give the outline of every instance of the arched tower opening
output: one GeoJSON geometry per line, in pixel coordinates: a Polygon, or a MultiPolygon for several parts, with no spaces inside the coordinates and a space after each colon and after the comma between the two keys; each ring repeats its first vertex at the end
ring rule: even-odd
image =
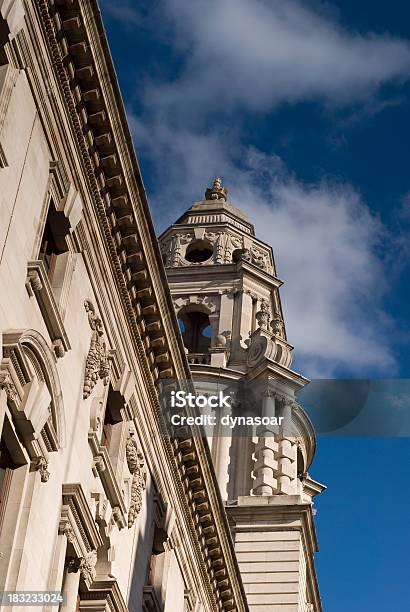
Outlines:
{"type": "Polygon", "coordinates": [[[187,308],[182,310],[178,314],[178,319],[184,345],[188,351],[188,354],[207,354],[211,344],[211,328],[209,316],[207,313],[199,309],[191,309],[187,308]]]}
{"type": "Polygon", "coordinates": [[[207,261],[212,258],[213,252],[213,248],[211,243],[206,240],[195,240],[190,244],[189,244],[186,250],[185,258],[188,262],[193,263],[203,263],[207,261]]]}

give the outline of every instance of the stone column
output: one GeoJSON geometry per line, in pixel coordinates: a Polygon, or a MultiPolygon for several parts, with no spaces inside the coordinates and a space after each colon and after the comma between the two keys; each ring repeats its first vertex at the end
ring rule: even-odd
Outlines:
{"type": "Polygon", "coordinates": [[[278,461],[278,478],[279,492],[283,494],[297,494],[297,447],[295,439],[292,436],[292,412],[293,400],[289,398],[283,398],[282,401],[283,431],[283,435],[279,445],[279,449],[277,457],[278,461]]]}
{"type": "MultiPolygon", "coordinates": [[[[255,451],[255,455],[257,460],[254,466],[254,473],[256,477],[253,490],[253,495],[273,495],[277,490],[278,484],[274,475],[278,467],[278,463],[275,458],[275,454],[278,450],[278,444],[275,438],[275,428],[262,425],[257,429],[257,441],[255,451]]],[[[262,413],[262,417],[275,417],[275,400],[274,393],[271,389],[267,389],[263,396],[262,413]]]]}
{"type": "Polygon", "coordinates": [[[219,324],[218,334],[222,334],[228,331],[232,334],[233,320],[233,316],[234,296],[229,293],[225,293],[221,295],[220,301],[219,324]]]}
{"type": "Polygon", "coordinates": [[[231,415],[231,408],[226,408],[218,414],[219,424],[217,431],[216,448],[215,456],[213,457],[214,461],[215,470],[223,502],[228,499],[229,468],[230,460],[230,451],[232,439],[231,436],[231,430],[227,427],[223,427],[220,422],[222,416],[231,415]]]}
{"type": "Polygon", "coordinates": [[[249,340],[249,334],[251,329],[253,306],[251,295],[240,290],[235,296],[233,312],[232,341],[232,352],[239,358],[243,350],[247,348],[246,341],[249,340]]]}

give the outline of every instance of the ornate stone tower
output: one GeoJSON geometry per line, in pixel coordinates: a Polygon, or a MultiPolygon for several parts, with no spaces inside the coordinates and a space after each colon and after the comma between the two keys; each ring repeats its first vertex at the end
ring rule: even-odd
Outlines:
{"type": "Polygon", "coordinates": [[[277,277],[272,248],[257,238],[253,226],[244,214],[227,201],[227,191],[216,177],[212,187],[206,190],[205,199],[195,203],[160,237],[160,245],[183,338],[194,379],[205,388],[204,380],[227,387],[237,380],[258,387],[261,416],[282,416],[283,426],[259,425],[250,436],[229,436],[217,429],[208,437],[221,492],[231,524],[236,550],[250,609],[256,612],[277,610],[290,612],[321,611],[321,605],[313,559],[317,546],[313,518],[312,498],[323,490],[323,486],[311,479],[307,472],[315,452],[315,434],[307,416],[296,400],[296,394],[308,381],[291,369],[292,347],[287,340],[279,292],[281,282],[277,277]]]}

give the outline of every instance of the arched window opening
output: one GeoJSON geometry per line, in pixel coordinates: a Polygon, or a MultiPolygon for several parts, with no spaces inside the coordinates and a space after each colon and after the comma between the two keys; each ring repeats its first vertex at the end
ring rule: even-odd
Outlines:
{"type": "Polygon", "coordinates": [[[211,343],[211,329],[209,317],[206,313],[199,311],[190,311],[179,314],[179,323],[184,344],[190,354],[201,353],[207,353],[211,343]]]}
{"type": "Polygon", "coordinates": [[[299,478],[305,475],[306,470],[305,469],[305,463],[303,455],[301,450],[298,446],[297,453],[297,474],[299,478]]]}
{"type": "Polygon", "coordinates": [[[186,251],[185,258],[188,262],[195,263],[202,263],[208,260],[212,257],[213,253],[213,249],[211,244],[204,240],[196,240],[188,246],[186,251]]]}

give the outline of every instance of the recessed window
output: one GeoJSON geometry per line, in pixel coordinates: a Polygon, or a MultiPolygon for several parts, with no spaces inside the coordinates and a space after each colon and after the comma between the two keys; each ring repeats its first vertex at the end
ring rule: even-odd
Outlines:
{"type": "Polygon", "coordinates": [[[124,406],[124,402],[123,398],[119,392],[114,391],[110,383],[107,399],[101,441],[101,445],[105,446],[110,452],[112,449],[112,439],[115,425],[122,423],[122,417],[121,410],[124,406]]]}
{"type": "Polygon", "coordinates": [[[213,249],[211,244],[203,240],[197,240],[189,245],[186,250],[185,259],[192,263],[200,263],[204,262],[208,260],[212,257],[213,253],[213,249]]]}
{"type": "Polygon", "coordinates": [[[5,52],[5,46],[9,41],[9,30],[8,25],[5,19],[0,15],[0,65],[4,65],[8,63],[7,56],[5,52]]]}
{"type": "Polygon", "coordinates": [[[66,237],[69,232],[69,223],[63,212],[57,212],[53,203],[54,202],[50,202],[49,208],[45,225],[40,245],[39,258],[45,265],[50,282],[52,281],[54,274],[58,255],[68,251],[68,247],[66,237]]]}
{"type": "Polygon", "coordinates": [[[180,313],[179,318],[179,323],[184,344],[190,354],[195,353],[207,353],[211,343],[211,327],[209,317],[206,313],[199,311],[190,311],[180,313]]]}
{"type": "Polygon", "coordinates": [[[12,472],[15,466],[7,445],[6,439],[2,435],[0,442],[0,533],[4,517],[11,481],[12,472]]]}

